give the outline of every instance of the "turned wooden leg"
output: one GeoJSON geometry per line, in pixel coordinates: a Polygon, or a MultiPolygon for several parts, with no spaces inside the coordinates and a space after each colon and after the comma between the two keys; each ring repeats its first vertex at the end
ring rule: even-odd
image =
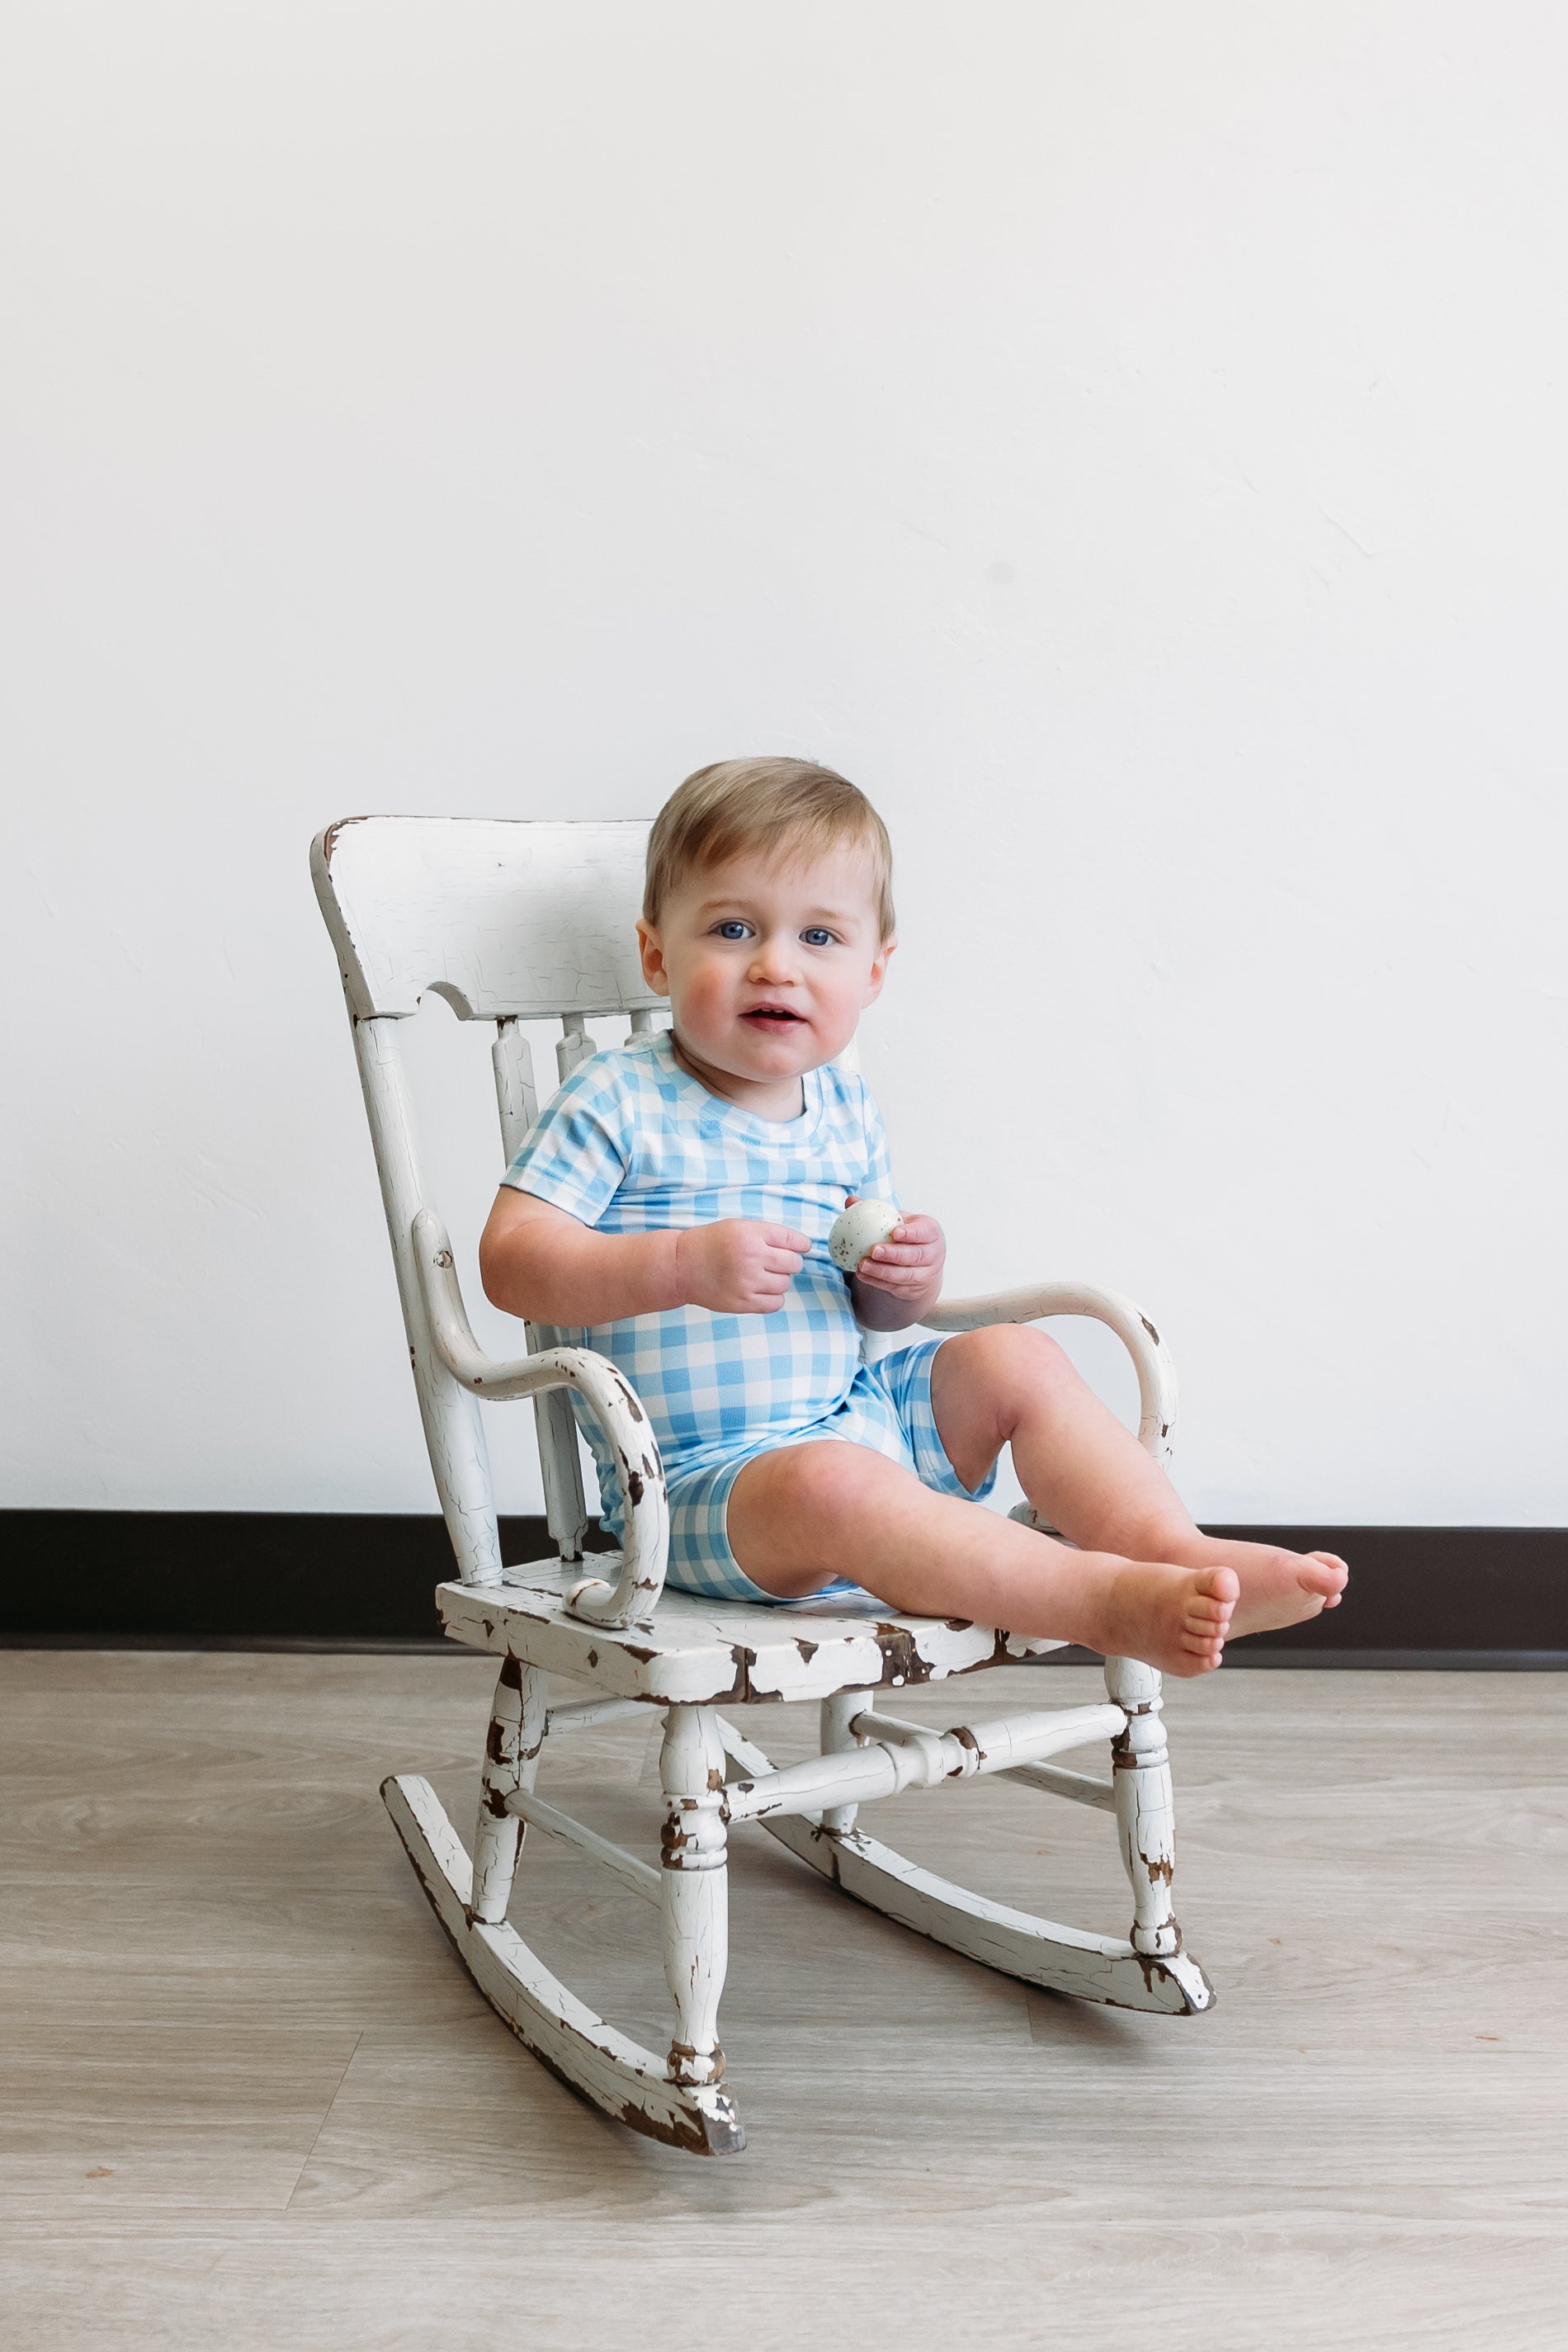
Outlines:
{"type": "Polygon", "coordinates": [[[1173,1808],[1167,1746],[1161,1718],[1163,1704],[1160,1674],[1140,1661],[1107,1657],[1104,1676],[1109,1697],[1127,1713],[1129,1726],[1112,1742],[1113,1784],[1121,1852],[1133,1895],[1134,1917],[1130,1938],[1136,1954],[1168,1958],[1182,1950],[1182,1935],[1173,1910],[1173,1808]]]}
{"type": "MultiPolygon", "coordinates": [[[[870,1702],[870,1695],[865,1690],[838,1693],[822,1701],[820,1714],[820,1750],[825,1756],[851,1749],[859,1745],[849,1727],[855,1717],[865,1710],[870,1702]]],[[[858,1804],[824,1807],[821,1818],[823,1830],[837,1834],[845,1834],[854,1828],[858,1810],[858,1804]]]]}
{"type": "Polygon", "coordinates": [[[715,2084],[723,2076],[724,2058],[717,2039],[717,2017],[727,1966],[727,1831],[723,1815],[725,1757],[713,1708],[679,1705],[668,1710],[659,1771],[668,1806],[662,1841],[662,1910],[665,1974],[677,2011],[678,2026],[668,2061],[670,2081],[690,2084],[715,2084]]]}
{"type": "Polygon", "coordinates": [[[509,1656],[500,1667],[487,1739],[473,1850],[473,1891],[469,1912],[471,1920],[494,1925],[504,1919],[527,1824],[507,1809],[506,1799],[520,1790],[533,1790],[546,1730],[546,1675],[509,1656]]]}

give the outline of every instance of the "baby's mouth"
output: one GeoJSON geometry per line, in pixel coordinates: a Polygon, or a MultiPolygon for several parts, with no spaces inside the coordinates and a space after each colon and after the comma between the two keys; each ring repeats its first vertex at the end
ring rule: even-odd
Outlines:
{"type": "Polygon", "coordinates": [[[786,1006],[765,1004],[751,1008],[741,1016],[743,1021],[763,1029],[781,1029],[784,1026],[801,1024],[802,1017],[786,1006]]]}

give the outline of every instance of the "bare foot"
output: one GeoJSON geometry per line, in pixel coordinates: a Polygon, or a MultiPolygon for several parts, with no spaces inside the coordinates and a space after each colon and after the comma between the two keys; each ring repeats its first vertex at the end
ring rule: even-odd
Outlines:
{"type": "Polygon", "coordinates": [[[1224,1566],[1194,1570],[1106,1559],[1107,1573],[1089,1600],[1089,1623],[1075,1636],[1105,1654],[1134,1657],[1167,1674],[1194,1677],[1219,1667],[1240,1587],[1235,1570],[1224,1566]]]}
{"type": "Polygon", "coordinates": [[[1302,1556],[1277,1547],[1200,1537],[1185,1548],[1184,1566],[1229,1567],[1239,1580],[1239,1594],[1230,1625],[1231,1639],[1303,1622],[1337,1604],[1350,1575],[1345,1561],[1322,1550],[1302,1556]]]}

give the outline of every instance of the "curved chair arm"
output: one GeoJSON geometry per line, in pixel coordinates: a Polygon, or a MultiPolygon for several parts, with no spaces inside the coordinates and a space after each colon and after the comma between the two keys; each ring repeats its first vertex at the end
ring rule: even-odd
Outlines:
{"type": "Polygon", "coordinates": [[[446,1229],[436,1213],[423,1208],[412,1222],[413,1255],[437,1353],[448,1373],[483,1400],[500,1402],[567,1386],[583,1397],[614,1453],[623,1515],[622,1565],[616,1585],[589,1578],[571,1591],[566,1603],[574,1615],[610,1627],[621,1628],[647,1617],[661,1595],[666,1575],[668,1531],[665,1481],[658,1446],[643,1408],[616,1366],[593,1350],[561,1348],[510,1360],[494,1360],[481,1351],[468,1318],[446,1229]]]}
{"type": "Polygon", "coordinates": [[[1131,1301],[1116,1293],[1078,1283],[1054,1283],[970,1298],[941,1302],[921,1319],[924,1326],[938,1332],[956,1333],[1004,1323],[1028,1323],[1047,1317],[1074,1315],[1098,1319],[1113,1330],[1131,1354],[1138,1378],[1141,1410],[1139,1440],[1157,1461],[1168,1458],[1177,1410],[1177,1386],[1174,1367],[1154,1326],[1131,1301]]]}

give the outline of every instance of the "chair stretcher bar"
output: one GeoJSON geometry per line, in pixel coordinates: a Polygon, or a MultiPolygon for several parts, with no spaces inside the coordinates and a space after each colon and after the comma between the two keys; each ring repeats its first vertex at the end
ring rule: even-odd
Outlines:
{"type": "Polygon", "coordinates": [[[730,1781],[725,1791],[728,1819],[734,1823],[866,1802],[943,1780],[1007,1770],[1090,1742],[1121,1735],[1128,1721],[1121,1708],[1110,1704],[1009,1717],[941,1732],[863,1711],[850,1727],[864,1745],[777,1770],[730,1781]]]}

